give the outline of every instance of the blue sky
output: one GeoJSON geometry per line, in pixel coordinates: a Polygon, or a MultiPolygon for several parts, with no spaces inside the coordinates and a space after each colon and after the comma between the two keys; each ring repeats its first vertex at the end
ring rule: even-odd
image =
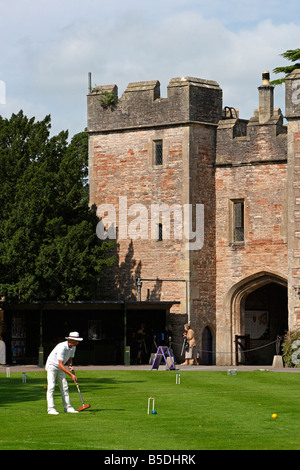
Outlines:
{"type": "MultiPolygon", "coordinates": [[[[22,109],[30,117],[42,119],[49,113],[52,119],[52,133],[56,134],[62,130],[69,130],[71,136],[86,128],[86,98],[88,83],[88,72],[92,72],[92,85],[117,84],[121,96],[129,82],[148,80],[159,80],[161,84],[161,96],[167,97],[167,86],[171,78],[185,76],[216,80],[223,90],[223,105],[239,108],[241,118],[249,119],[258,105],[257,87],[261,84],[261,73],[265,70],[271,71],[276,66],[289,63],[278,55],[286,50],[300,47],[300,12],[298,0],[215,0],[211,2],[204,0],[113,0],[109,2],[100,0],[0,0],[0,83],[5,84],[5,103],[0,98],[0,114],[6,118],[22,109]]],[[[275,106],[284,110],[284,87],[275,87],[275,106]]]]}

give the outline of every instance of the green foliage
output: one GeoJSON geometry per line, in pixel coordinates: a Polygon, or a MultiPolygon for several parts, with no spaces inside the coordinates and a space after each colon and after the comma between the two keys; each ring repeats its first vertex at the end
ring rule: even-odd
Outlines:
{"type": "MultiPolygon", "coordinates": [[[[300,62],[298,62],[292,65],[277,67],[273,69],[273,73],[277,74],[284,73],[285,75],[284,77],[270,82],[273,85],[278,85],[284,83],[285,81],[286,76],[291,73],[294,69],[300,68],[300,62]]],[[[295,61],[300,60],[300,49],[297,49],[293,50],[289,50],[279,55],[292,62],[297,62],[295,61]]]]}
{"type": "Polygon", "coordinates": [[[90,91],[93,93],[97,93],[98,95],[98,100],[103,108],[106,109],[115,106],[118,102],[118,98],[114,93],[113,91],[109,92],[108,90],[101,90],[100,87],[96,86],[90,91]]]}
{"type": "Polygon", "coordinates": [[[292,347],[294,341],[300,340],[300,330],[293,330],[287,332],[284,343],[282,345],[282,354],[284,362],[286,367],[300,367],[294,363],[292,359],[292,356],[296,349],[292,347]]]}
{"type": "Polygon", "coordinates": [[[98,98],[99,101],[102,107],[106,109],[111,106],[114,106],[117,102],[117,100],[113,92],[103,91],[98,98]]]}
{"type": "Polygon", "coordinates": [[[45,299],[66,302],[78,299],[89,299],[93,297],[98,276],[106,265],[112,264],[113,258],[109,252],[113,245],[108,243],[102,245],[96,235],[97,216],[88,207],[88,143],[85,131],[74,136],[69,144],[68,133],[63,131],[56,136],[50,138],[50,116],[37,123],[34,118],[28,119],[21,110],[17,115],[13,114],[10,119],[0,119],[0,293],[8,301],[28,302],[45,299]]]}

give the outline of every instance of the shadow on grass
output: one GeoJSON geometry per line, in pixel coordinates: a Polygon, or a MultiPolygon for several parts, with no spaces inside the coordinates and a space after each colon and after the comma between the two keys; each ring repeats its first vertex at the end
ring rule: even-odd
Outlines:
{"type": "Polygon", "coordinates": [[[30,381],[26,376],[26,383],[22,383],[22,377],[15,377],[9,378],[1,379],[0,388],[0,407],[4,405],[17,403],[37,401],[45,398],[46,394],[46,379],[38,378],[30,378],[30,381]]]}
{"type": "MultiPolygon", "coordinates": [[[[47,377],[40,377],[36,378],[29,375],[26,378],[26,383],[22,383],[22,376],[6,378],[1,378],[0,383],[0,407],[2,406],[25,402],[32,402],[46,399],[47,377]]],[[[142,380],[120,380],[113,378],[81,378],[77,376],[81,392],[84,394],[85,390],[91,387],[95,390],[100,389],[110,388],[110,386],[121,384],[140,383],[145,382],[142,380]]],[[[70,380],[68,380],[69,390],[72,393],[76,388],[74,383],[70,380]]],[[[56,383],[56,390],[58,390],[58,386],[56,383]]],[[[119,411],[124,411],[120,409],[119,411]]]]}
{"type": "MultiPolygon", "coordinates": [[[[93,381],[95,383],[112,384],[116,385],[117,384],[123,384],[138,383],[142,383],[146,381],[142,380],[117,380],[113,378],[102,378],[95,380],[94,378],[93,381]]],[[[87,382],[89,382],[92,380],[90,379],[86,379],[87,382]]],[[[84,382],[84,379],[83,380],[84,382]]]]}
{"type": "Polygon", "coordinates": [[[89,413],[96,413],[100,412],[103,413],[118,412],[122,412],[127,411],[123,408],[108,408],[110,409],[105,408],[99,409],[100,408],[94,409],[92,409],[92,407],[87,410],[85,410],[89,413]]]}

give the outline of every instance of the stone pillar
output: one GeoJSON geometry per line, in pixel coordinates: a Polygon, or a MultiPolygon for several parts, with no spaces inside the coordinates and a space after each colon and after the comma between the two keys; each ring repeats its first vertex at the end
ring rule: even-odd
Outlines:
{"type": "Polygon", "coordinates": [[[289,321],[289,329],[292,330],[300,327],[300,69],[297,69],[287,76],[285,83],[286,87],[286,117],[288,121],[288,147],[287,151],[288,159],[288,184],[287,188],[288,206],[288,299],[289,321]]]}

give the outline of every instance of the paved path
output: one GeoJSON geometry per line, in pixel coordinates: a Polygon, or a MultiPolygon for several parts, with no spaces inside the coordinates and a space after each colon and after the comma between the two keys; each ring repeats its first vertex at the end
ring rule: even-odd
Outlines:
{"type": "MultiPolygon", "coordinates": [[[[176,370],[180,371],[184,371],[184,370],[197,372],[210,371],[227,371],[230,369],[235,369],[238,371],[253,371],[258,370],[262,371],[287,372],[300,373],[300,368],[275,368],[270,365],[264,366],[201,366],[190,366],[176,365],[176,370]]],[[[120,365],[94,365],[86,366],[74,365],[75,370],[99,370],[103,371],[108,370],[126,370],[147,371],[151,371],[151,365],[132,365],[128,366],[120,365]]],[[[45,370],[36,365],[0,365],[0,373],[6,373],[6,368],[9,367],[11,373],[16,372],[25,372],[41,371],[45,370]]],[[[160,365],[159,370],[166,370],[165,365],[160,365]]],[[[152,371],[156,373],[156,370],[152,371]]]]}

